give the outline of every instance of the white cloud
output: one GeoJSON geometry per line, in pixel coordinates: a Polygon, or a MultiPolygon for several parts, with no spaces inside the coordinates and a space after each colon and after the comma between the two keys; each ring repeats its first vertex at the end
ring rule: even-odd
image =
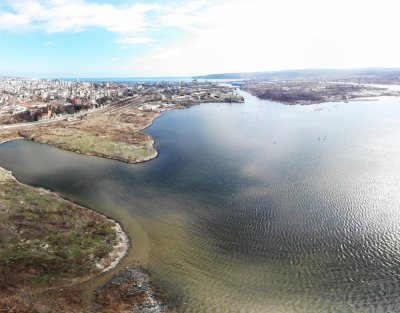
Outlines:
{"type": "Polygon", "coordinates": [[[145,30],[147,26],[145,18],[147,13],[161,9],[161,6],[154,4],[145,4],[135,3],[130,5],[120,6],[109,4],[101,4],[89,2],[82,0],[20,0],[16,1],[9,1],[8,5],[12,12],[6,11],[0,12],[0,29],[23,31],[41,30],[49,33],[53,33],[69,31],[80,31],[90,28],[102,28],[108,31],[120,34],[128,34],[137,33],[145,30]]]}
{"type": "Polygon", "coordinates": [[[175,6],[171,7],[167,10],[165,10],[165,14],[160,17],[159,22],[161,26],[168,27],[176,27],[185,29],[190,30],[194,30],[198,23],[202,22],[199,18],[200,14],[206,13],[208,9],[214,5],[219,4],[224,4],[221,0],[214,1],[204,0],[195,0],[183,4],[179,6],[175,6]]]}
{"type": "Polygon", "coordinates": [[[5,12],[1,12],[0,15],[0,29],[12,30],[19,29],[24,29],[30,23],[30,19],[28,16],[13,14],[5,12]]]}
{"type": "Polygon", "coordinates": [[[389,0],[376,1],[346,0],[329,1],[309,0],[300,1],[294,0],[266,1],[248,0],[227,0],[200,10],[195,14],[174,12],[161,18],[166,25],[176,25],[191,31],[184,41],[163,48],[132,62],[131,68],[134,73],[140,75],[186,75],[241,71],[256,71],[301,68],[349,68],[375,66],[400,67],[400,41],[396,40],[397,31],[400,27],[400,7],[395,1],[389,0]]]}
{"type": "Polygon", "coordinates": [[[93,28],[100,28],[116,34],[116,42],[124,50],[130,46],[147,44],[146,54],[137,57],[127,66],[125,75],[191,75],[222,72],[270,70],[300,68],[338,68],[378,66],[400,67],[400,42],[397,38],[397,31],[400,27],[400,7],[395,0],[339,0],[333,1],[311,0],[184,0],[161,4],[145,2],[141,3],[127,1],[124,5],[120,5],[84,0],[2,0],[6,5],[0,5],[0,30],[21,31],[43,31],[48,33],[65,32],[75,32],[93,28]],[[161,32],[167,29],[172,35],[176,29],[183,35],[180,39],[173,36],[173,44],[167,37],[160,43],[157,39],[161,32]]]}
{"type": "Polygon", "coordinates": [[[117,43],[125,45],[125,46],[122,47],[126,47],[126,45],[146,44],[154,42],[154,39],[150,37],[140,36],[125,36],[116,40],[117,43]]]}

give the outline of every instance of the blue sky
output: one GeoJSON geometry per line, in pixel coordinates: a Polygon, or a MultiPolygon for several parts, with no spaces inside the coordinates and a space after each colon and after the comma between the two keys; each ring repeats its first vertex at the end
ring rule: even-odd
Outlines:
{"type": "Polygon", "coordinates": [[[187,76],[222,72],[255,71],[304,68],[400,67],[400,43],[397,39],[397,31],[400,27],[400,9],[395,0],[340,0],[334,1],[312,0],[263,0],[190,0],[160,1],[108,0],[0,0],[0,75],[48,77],[132,77],[155,76],[187,76]]]}

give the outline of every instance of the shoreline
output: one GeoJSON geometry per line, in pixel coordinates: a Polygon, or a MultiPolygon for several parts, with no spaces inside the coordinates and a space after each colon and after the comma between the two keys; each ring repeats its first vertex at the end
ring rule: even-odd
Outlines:
{"type": "MultiPolygon", "coordinates": [[[[145,269],[130,266],[125,268],[127,262],[122,262],[127,256],[132,247],[130,236],[124,230],[121,224],[116,220],[91,208],[86,207],[82,205],[64,197],[59,193],[39,186],[37,187],[26,184],[18,180],[12,172],[0,166],[0,172],[6,172],[18,185],[26,187],[38,194],[42,193],[53,196],[80,209],[87,210],[95,214],[103,217],[114,225],[113,229],[117,237],[112,249],[106,258],[101,259],[97,261],[91,273],[87,275],[76,277],[69,280],[60,280],[56,286],[50,286],[40,289],[36,294],[37,300],[42,307],[46,307],[46,301],[42,300],[45,298],[52,304],[56,298],[62,299],[62,305],[65,305],[65,300],[71,302],[69,294],[56,294],[60,289],[67,293],[69,289],[73,295],[79,291],[78,297],[81,297],[83,312],[92,312],[91,307],[99,304],[95,302],[97,298],[104,296],[113,291],[107,288],[114,280],[119,275],[125,275],[126,284],[137,285],[136,278],[142,281],[146,281],[145,285],[145,294],[141,296],[141,301],[132,305],[135,308],[145,307],[150,308],[149,303],[154,306],[154,312],[165,312],[165,305],[160,301],[154,292],[157,288],[151,284],[149,275],[145,269]],[[86,289],[88,284],[90,285],[98,279],[102,280],[102,275],[107,273],[108,277],[106,281],[96,287],[93,291],[88,293],[86,289]],[[122,268],[116,269],[119,265],[122,268]]],[[[26,138],[17,135],[17,132],[13,132],[14,135],[6,139],[0,140],[0,145],[9,142],[17,140],[27,140],[26,138]]],[[[151,126],[156,118],[163,115],[160,113],[141,129],[145,129],[151,126]]],[[[113,305],[119,305],[124,304],[124,299],[113,301],[113,305]]],[[[134,163],[141,163],[152,159],[158,157],[158,150],[153,156],[154,157],[134,163]]],[[[137,297],[137,295],[128,294],[128,296],[137,297]]],[[[103,309],[107,309],[107,305],[103,304],[103,309]]],[[[152,146],[155,140],[151,137],[152,146]]],[[[92,155],[90,156],[103,157],[98,155],[92,155]]],[[[48,143],[49,146],[57,147],[48,143]]],[[[77,309],[72,306],[71,310],[77,309]]]]}
{"type": "MultiPolygon", "coordinates": [[[[103,217],[114,224],[113,228],[117,236],[117,243],[114,247],[110,254],[115,254],[115,252],[119,251],[118,255],[114,259],[109,265],[104,267],[100,264],[96,264],[97,268],[101,269],[100,273],[96,274],[96,276],[108,271],[116,267],[119,262],[125,257],[130,247],[130,239],[127,233],[123,229],[121,224],[117,221],[109,217],[90,208],[83,206],[64,197],[58,193],[42,187],[34,187],[24,183],[20,181],[16,178],[12,172],[0,166],[0,171],[7,172],[18,185],[24,186],[38,193],[43,192],[54,196],[63,201],[81,209],[85,210],[89,210],[103,217]]],[[[0,140],[0,145],[9,142],[16,140],[22,140],[26,139],[22,137],[13,138],[4,140],[0,140]]],[[[81,281],[80,282],[86,281],[88,279],[81,281]]]]}
{"type": "MultiPolygon", "coordinates": [[[[197,105],[213,103],[228,103],[226,102],[205,101],[207,102],[192,103],[171,107],[167,107],[159,111],[141,111],[137,108],[125,109],[119,114],[125,114],[142,115],[143,122],[139,117],[139,125],[136,125],[136,129],[132,134],[133,137],[137,136],[139,137],[138,141],[129,145],[135,147],[140,147],[147,146],[151,151],[140,157],[135,157],[134,159],[126,158],[116,155],[112,152],[106,153],[92,151],[88,152],[78,148],[66,145],[63,143],[56,140],[48,140],[40,138],[40,134],[56,127],[64,128],[78,124],[84,125],[85,121],[91,123],[91,119],[85,119],[78,122],[60,121],[54,125],[50,126],[37,125],[37,129],[33,124],[31,129],[24,130],[24,129],[19,130],[17,125],[13,131],[16,135],[2,142],[0,140],[0,144],[10,141],[21,139],[29,140],[38,143],[45,144],[63,150],[83,155],[99,157],[101,158],[123,162],[129,164],[137,164],[150,161],[158,157],[159,153],[154,147],[155,141],[150,135],[146,134],[145,130],[153,125],[154,121],[158,118],[162,116],[164,112],[168,111],[188,109],[197,105]],[[37,131],[38,137],[35,133],[35,128],[37,131]],[[147,137],[144,140],[141,136],[147,137]],[[140,123],[145,122],[144,125],[140,123]]],[[[97,118],[104,117],[109,112],[95,112],[97,118]]],[[[116,140],[112,142],[115,145],[122,143],[116,140]]],[[[0,128],[0,138],[2,133],[0,128]]],[[[101,141],[101,139],[96,139],[101,141]]]]}
{"type": "Polygon", "coordinates": [[[154,119],[160,115],[160,112],[143,112],[138,109],[138,104],[135,102],[129,106],[116,111],[110,114],[109,112],[99,112],[91,117],[78,122],[68,122],[68,121],[45,127],[39,125],[29,130],[24,130],[16,131],[19,137],[55,147],[64,150],[84,155],[95,156],[133,164],[145,162],[157,157],[158,153],[154,148],[154,140],[142,131],[151,125],[154,119]]]}
{"type": "MultiPolygon", "coordinates": [[[[0,306],[4,310],[10,310],[14,312],[25,311],[45,312],[57,310],[59,306],[66,309],[62,312],[92,312],[93,301],[85,295],[84,286],[104,274],[109,273],[118,266],[127,255],[131,245],[129,236],[118,221],[92,209],[81,205],[63,197],[58,193],[42,187],[34,187],[19,181],[10,170],[0,167],[0,175],[2,179],[2,184],[9,184],[24,196],[18,199],[25,199],[20,203],[27,203],[22,206],[25,210],[30,210],[35,207],[42,211],[41,200],[60,203],[67,208],[73,208],[68,215],[70,219],[81,219],[83,215],[84,220],[100,227],[105,227],[115,235],[110,243],[108,235],[99,241],[99,248],[107,251],[105,255],[99,257],[92,256],[78,264],[87,270],[66,276],[60,275],[54,278],[41,282],[32,276],[32,270],[29,266],[17,272],[10,268],[9,274],[18,281],[27,279],[23,285],[12,283],[8,289],[6,281],[2,282],[6,287],[0,297],[0,306]],[[33,193],[35,198],[30,198],[33,193]]],[[[56,233],[64,234],[64,230],[55,225],[55,229],[49,232],[46,225],[43,230],[44,238],[27,237],[36,242],[40,242],[40,247],[53,247],[51,239],[56,233]]],[[[6,220],[5,227],[20,227],[15,222],[6,220]]],[[[14,214],[15,210],[5,204],[6,210],[14,214]]],[[[28,265],[31,248],[27,248],[26,252],[28,265]]],[[[76,268],[75,260],[71,260],[71,267],[76,268]]],[[[68,267],[69,257],[64,259],[64,263],[68,267]]],[[[50,212],[45,205],[44,216],[50,212]]],[[[46,267],[43,275],[53,275],[48,272],[46,267]]],[[[10,244],[4,247],[5,251],[9,250],[10,244]]],[[[88,255],[90,249],[82,255],[88,255]]],[[[17,263],[24,267],[26,263],[17,263]]],[[[51,217],[49,223],[54,223],[51,217]]],[[[81,235],[86,237],[86,231],[81,235]]],[[[82,226],[76,226],[78,230],[82,226]]],[[[92,238],[89,232],[88,238],[92,238]]],[[[49,253],[54,250],[50,248],[49,253]]]]}
{"type": "MultiPolygon", "coordinates": [[[[117,266],[126,255],[131,246],[129,236],[123,229],[121,224],[115,220],[110,218],[109,217],[90,208],[81,205],[65,198],[58,193],[42,187],[34,187],[20,181],[14,176],[12,172],[0,166],[0,170],[9,174],[10,176],[18,185],[26,187],[35,192],[41,194],[42,193],[53,196],[62,201],[82,210],[89,211],[94,214],[102,217],[113,224],[112,228],[116,235],[116,242],[106,258],[102,258],[96,262],[96,269],[101,271],[96,273],[95,271],[87,275],[75,278],[72,279],[72,284],[64,285],[62,287],[70,286],[88,281],[101,274],[109,271],[117,266]],[[102,265],[103,262],[106,265],[102,265]]],[[[4,143],[6,142],[0,142],[0,145],[4,143]]],[[[59,288],[60,286],[54,287],[59,288]]]]}

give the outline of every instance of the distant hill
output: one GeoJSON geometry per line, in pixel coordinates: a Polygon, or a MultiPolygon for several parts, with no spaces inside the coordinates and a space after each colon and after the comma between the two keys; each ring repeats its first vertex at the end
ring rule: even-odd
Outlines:
{"type": "Polygon", "coordinates": [[[288,80],[297,79],[335,79],[358,78],[368,79],[399,80],[400,78],[400,68],[365,68],[363,69],[307,69],[295,70],[273,71],[258,72],[236,73],[230,73],[214,74],[192,77],[196,79],[236,79],[240,80],[245,79],[253,80],[257,79],[270,80],[280,80],[284,79],[288,80]]]}

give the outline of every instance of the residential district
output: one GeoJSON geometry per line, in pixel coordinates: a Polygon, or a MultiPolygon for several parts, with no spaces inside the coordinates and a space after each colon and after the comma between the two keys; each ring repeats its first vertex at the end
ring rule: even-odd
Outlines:
{"type": "Polygon", "coordinates": [[[161,111],[166,108],[188,106],[204,102],[243,102],[243,98],[231,88],[208,82],[199,82],[195,80],[188,82],[131,83],[127,82],[83,82],[77,81],[35,79],[6,77],[0,77],[0,124],[12,124],[22,122],[29,122],[52,118],[66,114],[75,114],[83,110],[89,110],[113,104],[132,98],[141,98],[142,110],[161,111]]]}

